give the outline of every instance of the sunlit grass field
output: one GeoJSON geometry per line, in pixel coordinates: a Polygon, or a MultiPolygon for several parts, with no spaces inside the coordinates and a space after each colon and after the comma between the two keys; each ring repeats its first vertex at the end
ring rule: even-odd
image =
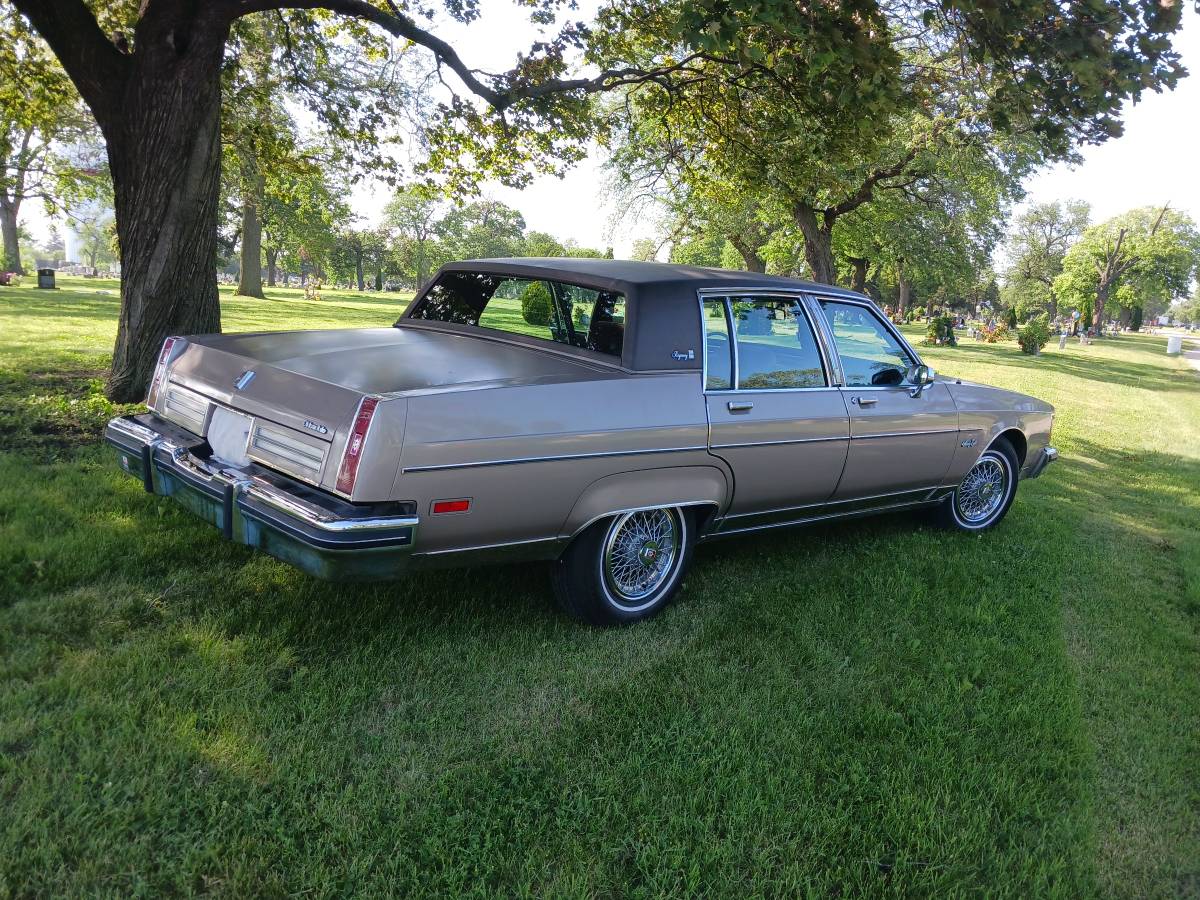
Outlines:
{"type": "MultiPolygon", "coordinates": [[[[65,278],[58,292],[0,287],[0,896],[79,894],[682,896],[834,895],[1197,896],[1200,879],[1200,375],[1165,352],[1165,337],[1131,336],[1026,357],[1012,343],[927,350],[937,371],[1029,392],[1058,406],[1054,441],[1064,456],[1042,479],[1024,484],[1006,522],[988,535],[944,534],[905,514],[702,546],[679,602],[655,621],[603,632],[569,623],[552,610],[543,566],[434,573],[376,586],[327,585],[237,545],[119,473],[98,439],[112,408],[100,391],[118,315],[115,284],[65,278]]],[[[280,289],[264,301],[222,295],[225,330],[387,325],[400,314],[406,297],[325,292],[320,302],[280,289]]]]}

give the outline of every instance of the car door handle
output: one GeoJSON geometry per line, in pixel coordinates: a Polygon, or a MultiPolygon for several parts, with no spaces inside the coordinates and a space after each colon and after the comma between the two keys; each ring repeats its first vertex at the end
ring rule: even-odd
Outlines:
{"type": "Polygon", "coordinates": [[[878,398],[859,396],[852,396],[851,402],[860,406],[861,407],[871,406],[877,404],[878,398]]]}
{"type": "Polygon", "coordinates": [[[748,401],[729,401],[726,406],[730,412],[745,412],[753,409],[755,403],[748,401]]]}

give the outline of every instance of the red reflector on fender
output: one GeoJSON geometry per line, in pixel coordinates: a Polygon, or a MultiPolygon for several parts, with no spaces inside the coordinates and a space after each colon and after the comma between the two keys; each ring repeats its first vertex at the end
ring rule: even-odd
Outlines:
{"type": "Polygon", "coordinates": [[[468,499],[454,499],[452,500],[438,500],[433,502],[432,507],[433,514],[453,513],[469,511],[471,501],[468,499]]]}

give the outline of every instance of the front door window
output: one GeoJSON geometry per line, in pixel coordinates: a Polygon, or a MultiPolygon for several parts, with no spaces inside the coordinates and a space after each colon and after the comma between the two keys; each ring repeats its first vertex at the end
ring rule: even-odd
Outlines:
{"type": "Polygon", "coordinates": [[[911,356],[877,316],[863,305],[824,299],[820,302],[833,333],[843,371],[846,387],[888,386],[904,384],[908,369],[915,363],[911,356]]]}

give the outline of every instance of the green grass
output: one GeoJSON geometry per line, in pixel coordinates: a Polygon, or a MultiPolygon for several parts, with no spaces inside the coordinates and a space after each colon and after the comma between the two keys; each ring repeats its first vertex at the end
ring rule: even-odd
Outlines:
{"type": "MultiPolygon", "coordinates": [[[[1134,336],[1025,357],[1010,343],[929,350],[938,371],[1028,391],[1058,406],[1055,442],[1065,457],[1042,478],[1025,484],[1006,522],[986,536],[947,534],[900,515],[701,547],[680,602],[650,624],[607,632],[576,626],[551,611],[543,566],[435,573],[370,587],[326,585],[234,544],[117,472],[97,436],[112,408],[98,390],[115,326],[116,298],[94,282],[66,281],[58,293],[0,290],[0,895],[216,893],[607,896],[909,894],[1196,896],[1200,884],[1200,375],[1163,353],[1166,339],[1134,336]]],[[[390,324],[402,300],[329,293],[318,304],[278,291],[266,302],[223,297],[226,329],[390,324]]]]}

